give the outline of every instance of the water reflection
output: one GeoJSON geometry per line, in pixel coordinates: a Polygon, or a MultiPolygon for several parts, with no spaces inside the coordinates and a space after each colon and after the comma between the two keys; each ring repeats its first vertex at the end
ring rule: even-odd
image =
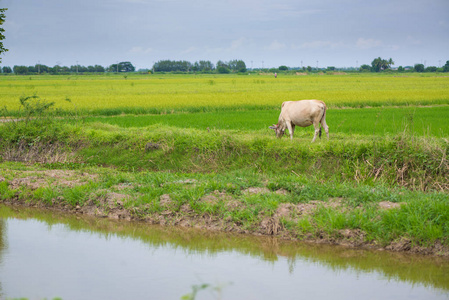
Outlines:
{"type": "MultiPolygon", "coordinates": [[[[19,282],[11,283],[12,269],[27,272],[27,266],[35,265],[45,271],[67,277],[68,282],[77,282],[81,285],[89,285],[81,279],[87,275],[77,274],[88,270],[91,281],[96,280],[97,291],[96,298],[101,299],[114,298],[104,290],[112,290],[118,280],[129,285],[132,298],[145,297],[145,292],[139,293],[144,287],[159,297],[153,298],[178,299],[190,290],[191,285],[201,282],[216,284],[235,283],[223,289],[223,299],[259,299],[265,295],[267,300],[280,295],[293,299],[301,292],[311,299],[320,299],[309,294],[320,295],[320,289],[334,290],[333,294],[322,294],[322,298],[330,296],[334,299],[344,298],[360,291],[360,297],[368,299],[366,292],[379,286],[383,287],[387,295],[402,294],[403,299],[410,295],[403,293],[414,287],[415,295],[442,297],[449,296],[449,263],[447,259],[350,249],[340,247],[281,241],[273,238],[235,235],[198,230],[152,226],[143,223],[117,222],[106,219],[84,218],[31,209],[0,206],[0,287],[4,284],[4,292],[6,297],[34,297],[39,295],[21,294],[9,294],[6,285],[9,289],[18,288],[26,274],[16,274],[19,282]],[[18,259],[16,252],[30,251],[13,264],[3,262],[18,259]],[[15,228],[14,237],[7,236],[8,221],[15,228]],[[43,225],[52,236],[43,237],[40,229],[43,225]],[[15,238],[10,247],[6,245],[10,238],[15,238]],[[46,255],[54,262],[43,261],[46,255]],[[163,289],[156,292],[153,284],[163,289]],[[43,258],[41,264],[34,260],[43,258]],[[318,277],[313,281],[309,281],[312,276],[318,277]],[[55,253],[47,253],[52,249],[56,249],[55,253]]],[[[72,293],[51,295],[43,294],[40,298],[61,296],[65,299],[77,299],[72,295],[82,295],[81,291],[74,290],[73,286],[67,285],[65,290],[72,293]]],[[[31,293],[37,285],[47,285],[52,288],[61,290],[59,286],[54,286],[42,279],[26,290],[31,293]]],[[[376,298],[386,295],[376,294],[376,298]]]]}

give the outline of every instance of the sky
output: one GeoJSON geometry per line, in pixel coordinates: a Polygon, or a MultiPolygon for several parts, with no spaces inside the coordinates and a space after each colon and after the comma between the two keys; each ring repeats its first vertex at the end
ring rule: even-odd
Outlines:
{"type": "Polygon", "coordinates": [[[394,67],[409,66],[419,63],[429,66],[442,66],[449,58],[449,0],[378,0],[374,1],[358,0],[0,0],[0,8],[9,8],[6,12],[4,47],[10,50],[2,55],[0,66],[29,65],[37,64],[70,66],[78,64],[85,66],[98,64],[106,67],[117,62],[129,61],[137,68],[151,68],[154,63],[160,60],[186,60],[193,63],[200,60],[210,61],[215,65],[218,61],[243,60],[248,68],[269,68],[284,65],[291,67],[311,66],[316,67],[358,67],[363,64],[371,64],[374,58],[394,59],[394,67]]]}

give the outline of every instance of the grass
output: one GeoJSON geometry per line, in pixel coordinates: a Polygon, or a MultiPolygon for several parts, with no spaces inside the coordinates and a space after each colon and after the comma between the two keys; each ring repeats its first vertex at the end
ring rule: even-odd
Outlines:
{"type": "MultiPolygon", "coordinates": [[[[449,106],[441,106],[437,107],[394,107],[351,109],[334,109],[328,110],[326,118],[332,133],[344,134],[371,135],[382,136],[399,134],[405,130],[413,134],[424,136],[445,137],[449,136],[449,106]]],[[[279,109],[264,110],[227,111],[215,112],[193,113],[182,113],[163,115],[131,115],[108,117],[87,117],[82,120],[87,123],[99,122],[119,126],[124,128],[137,127],[145,127],[158,124],[182,128],[192,128],[204,130],[210,129],[248,131],[263,130],[269,132],[268,126],[278,121],[279,109]]],[[[298,129],[295,133],[301,135],[304,130],[309,135],[314,135],[311,127],[306,129],[298,129]]]]}
{"type": "Polygon", "coordinates": [[[14,199],[36,201],[48,205],[93,206],[109,211],[110,192],[120,194],[123,208],[142,218],[150,217],[174,224],[183,218],[195,216],[199,222],[208,218],[251,232],[275,233],[281,226],[298,238],[330,236],[339,240],[342,230],[362,231],[364,242],[374,242],[385,245],[404,238],[419,246],[449,245],[449,229],[448,202],[449,179],[448,84],[447,77],[401,77],[368,75],[328,76],[291,76],[277,79],[261,76],[211,76],[149,76],[122,78],[116,76],[67,78],[63,77],[0,77],[0,87],[7,92],[0,96],[0,103],[7,105],[2,116],[27,116],[27,122],[15,121],[0,124],[0,176],[5,178],[0,184],[0,200],[7,201],[14,199]],[[277,121],[281,99],[297,99],[322,97],[328,105],[327,122],[330,126],[331,140],[323,139],[311,144],[312,128],[297,129],[293,143],[287,138],[278,140],[267,127],[277,121]],[[94,179],[88,179],[80,185],[67,186],[52,179],[38,188],[12,185],[12,180],[24,171],[39,172],[55,169],[70,171],[82,178],[85,172],[99,175],[94,179]],[[277,216],[278,209],[285,204],[317,206],[314,214],[291,219],[277,216]],[[35,97],[19,96],[33,104],[20,106],[7,102],[19,94],[31,91],[39,94],[35,97]],[[378,206],[381,201],[406,204],[395,209],[385,211],[378,206]],[[264,189],[264,193],[250,194],[248,188],[264,189]],[[340,199],[338,208],[332,207],[334,199],[340,199]],[[167,194],[170,200],[168,204],[161,201],[167,194]],[[56,109],[47,105],[54,101],[56,109]],[[136,115],[116,115],[124,112],[136,115]],[[16,165],[10,161],[24,161],[16,165]]]}
{"type": "Polygon", "coordinates": [[[242,169],[266,173],[281,173],[294,171],[298,173],[317,174],[324,177],[330,176],[336,173],[341,180],[352,180],[359,182],[384,181],[392,185],[399,184],[422,190],[440,188],[445,189],[447,182],[447,153],[448,141],[430,136],[419,137],[410,130],[403,130],[398,134],[381,136],[370,132],[372,127],[363,135],[333,133],[330,141],[324,140],[310,144],[311,132],[297,130],[293,143],[288,139],[276,139],[268,129],[256,130],[209,130],[190,128],[181,128],[159,124],[142,127],[134,127],[126,128],[100,123],[70,124],[63,120],[45,117],[41,119],[33,119],[33,123],[11,122],[3,125],[6,130],[0,132],[4,159],[9,160],[28,159],[28,157],[58,164],[61,159],[70,169],[80,164],[108,166],[125,170],[143,171],[212,172],[224,172],[242,169]],[[158,149],[145,148],[148,143],[156,145],[158,149]]]}
{"type": "MultiPolygon", "coordinates": [[[[416,245],[429,247],[438,242],[447,244],[449,232],[449,197],[447,193],[436,192],[426,193],[399,188],[393,188],[379,184],[375,186],[346,181],[342,182],[333,177],[325,180],[307,175],[288,174],[282,175],[264,174],[248,171],[232,171],[225,173],[212,173],[124,172],[106,168],[90,167],[79,170],[79,174],[99,174],[94,180],[86,184],[62,188],[56,194],[47,187],[32,189],[22,187],[19,197],[27,201],[43,201],[49,203],[57,201],[75,206],[90,203],[97,203],[98,209],[104,209],[111,202],[102,202],[111,192],[127,196],[122,198],[123,206],[138,215],[145,217],[158,216],[163,212],[169,222],[173,222],[188,215],[226,220],[248,231],[259,231],[261,223],[267,218],[273,217],[279,207],[287,202],[296,205],[316,205],[316,211],[312,214],[296,215],[295,219],[290,220],[284,219],[280,221],[290,232],[300,238],[321,236],[338,237],[341,230],[362,230],[365,242],[375,241],[380,246],[406,238],[416,245]],[[386,210],[380,208],[379,203],[383,201],[402,204],[398,208],[386,210]],[[248,187],[265,187],[270,188],[264,192],[256,194],[247,191],[248,187]],[[168,204],[161,201],[161,195],[168,195],[170,200],[168,204]],[[338,205],[328,206],[332,199],[338,199],[338,205]],[[235,206],[228,206],[231,200],[235,206]],[[287,192],[278,193],[279,189],[287,192]]],[[[17,165],[17,169],[9,164],[0,163],[0,175],[7,179],[0,184],[2,190],[8,191],[8,182],[17,176],[33,177],[42,175],[47,169],[43,165],[39,168],[33,167],[23,171],[23,166],[17,165]]]]}

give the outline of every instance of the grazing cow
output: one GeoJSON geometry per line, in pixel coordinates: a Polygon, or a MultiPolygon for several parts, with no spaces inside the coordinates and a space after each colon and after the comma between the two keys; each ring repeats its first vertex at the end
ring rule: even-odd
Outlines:
{"type": "Polygon", "coordinates": [[[281,112],[279,118],[278,123],[268,128],[275,130],[276,136],[280,139],[284,134],[286,129],[288,129],[290,134],[291,140],[293,139],[293,133],[296,126],[307,127],[313,124],[315,129],[315,133],[312,142],[314,142],[318,133],[321,139],[321,127],[323,127],[329,140],[329,129],[325,121],[326,111],[326,106],[324,102],[319,100],[301,100],[299,101],[287,101],[282,103],[281,112]]]}

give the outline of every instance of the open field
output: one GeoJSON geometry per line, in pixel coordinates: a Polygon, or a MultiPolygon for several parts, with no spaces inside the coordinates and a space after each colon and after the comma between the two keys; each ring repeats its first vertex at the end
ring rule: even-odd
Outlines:
{"type": "Polygon", "coordinates": [[[365,246],[449,256],[449,120],[449,78],[437,76],[394,77],[371,75],[325,75],[277,77],[257,76],[188,76],[160,75],[86,77],[0,77],[0,105],[7,107],[2,116],[24,118],[0,124],[0,201],[8,203],[26,203],[105,217],[146,220],[153,223],[203,227],[218,230],[274,235],[290,238],[365,246]],[[324,99],[329,107],[326,118],[332,136],[311,144],[312,128],[297,128],[293,142],[286,138],[278,140],[267,126],[277,122],[281,101],[305,98],[324,99]],[[19,98],[35,94],[42,100],[55,102],[55,108],[47,109],[42,101],[19,109],[19,98]]]}
{"type": "Polygon", "coordinates": [[[234,75],[136,75],[125,77],[119,75],[99,76],[0,76],[0,107],[7,106],[11,112],[19,108],[18,99],[23,96],[29,96],[35,94],[49,102],[54,102],[57,108],[68,111],[76,110],[82,114],[108,115],[126,113],[166,113],[184,111],[192,112],[197,111],[233,110],[244,109],[278,109],[284,100],[317,99],[324,100],[330,109],[344,107],[395,106],[420,105],[447,105],[449,101],[449,77],[411,75],[400,77],[389,75],[333,75],[279,76],[276,80],[273,76],[251,75],[238,76],[234,75]]]}

